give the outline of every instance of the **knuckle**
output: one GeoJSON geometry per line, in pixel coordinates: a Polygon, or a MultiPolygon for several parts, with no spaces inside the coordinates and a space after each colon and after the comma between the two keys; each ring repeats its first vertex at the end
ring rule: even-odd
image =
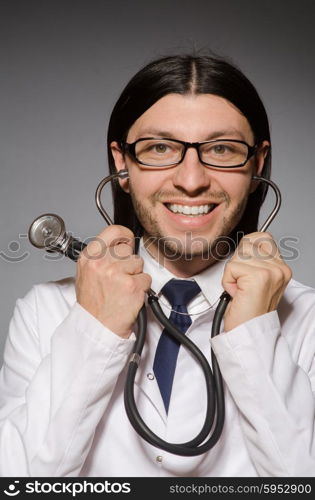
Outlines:
{"type": "Polygon", "coordinates": [[[98,237],[94,237],[93,240],[88,243],[88,244],[81,253],[86,260],[89,261],[100,258],[104,256],[106,252],[106,245],[104,240],[98,237]]]}
{"type": "Polygon", "coordinates": [[[111,257],[118,260],[125,260],[130,258],[133,252],[132,248],[127,244],[124,242],[120,241],[112,241],[111,246],[109,246],[109,252],[108,252],[111,257]]]}
{"type": "Polygon", "coordinates": [[[151,288],[150,287],[152,283],[152,277],[149,275],[145,273],[143,276],[144,276],[144,281],[147,287],[147,288],[151,288]]]}
{"type": "Polygon", "coordinates": [[[267,238],[265,234],[263,233],[253,241],[253,246],[258,247],[258,248],[263,246],[264,245],[269,249],[274,247],[276,245],[273,239],[267,238]]]}
{"type": "Polygon", "coordinates": [[[246,242],[250,242],[252,243],[258,238],[262,236],[262,234],[266,234],[258,231],[250,233],[246,234],[245,234],[241,240],[242,241],[246,242]]]}
{"type": "Polygon", "coordinates": [[[245,245],[251,243],[251,235],[247,234],[242,237],[240,241],[240,245],[245,245]]]}
{"type": "Polygon", "coordinates": [[[238,247],[237,245],[236,252],[234,253],[238,254],[241,250],[242,252],[243,248],[247,246],[249,241],[248,237],[246,236],[247,235],[243,236],[239,242],[238,247]]]}
{"type": "Polygon", "coordinates": [[[137,285],[135,281],[131,276],[127,276],[124,280],[124,284],[126,292],[130,294],[134,294],[135,293],[137,289],[137,285]]]}
{"type": "Polygon", "coordinates": [[[243,244],[248,243],[254,246],[258,246],[267,241],[272,244],[275,243],[274,239],[271,233],[265,232],[261,232],[257,231],[243,236],[241,240],[241,242],[245,243],[243,244]]]}
{"type": "Polygon", "coordinates": [[[288,282],[290,281],[293,275],[292,269],[286,264],[285,263],[283,270],[284,268],[284,273],[285,281],[288,282]]]}
{"type": "Polygon", "coordinates": [[[110,226],[118,230],[121,235],[126,237],[127,238],[134,238],[134,233],[128,228],[124,226],[116,224],[117,225],[114,225],[110,226]]]}
{"type": "Polygon", "coordinates": [[[273,274],[274,278],[278,281],[284,281],[285,277],[285,274],[283,268],[279,267],[276,266],[273,270],[273,274]]]}
{"type": "Polygon", "coordinates": [[[85,264],[85,265],[88,270],[89,271],[95,273],[99,273],[100,271],[103,267],[103,260],[100,258],[95,258],[87,257],[85,264]]]}
{"type": "Polygon", "coordinates": [[[233,258],[231,260],[226,263],[224,272],[229,274],[230,272],[231,274],[234,264],[235,266],[236,261],[236,257],[234,255],[233,258]]]}
{"type": "Polygon", "coordinates": [[[79,255],[79,256],[76,263],[76,268],[78,269],[82,269],[86,264],[86,260],[84,252],[85,248],[79,255]]]}
{"type": "Polygon", "coordinates": [[[261,281],[264,282],[266,282],[270,280],[270,272],[267,268],[261,267],[262,268],[257,268],[256,273],[257,278],[261,281]]]}
{"type": "Polygon", "coordinates": [[[271,274],[274,284],[278,284],[282,287],[288,283],[291,278],[291,270],[285,266],[275,266],[272,270],[272,276],[271,274]]]}
{"type": "Polygon", "coordinates": [[[89,255],[91,247],[91,243],[89,243],[80,253],[77,261],[77,265],[85,265],[88,260],[89,255]]]}
{"type": "Polygon", "coordinates": [[[133,254],[132,256],[132,260],[138,264],[139,266],[143,267],[144,265],[144,259],[140,256],[136,254],[133,254]]]}
{"type": "Polygon", "coordinates": [[[129,243],[134,241],[134,235],[131,230],[123,226],[119,225],[111,225],[108,227],[102,232],[99,234],[99,238],[106,237],[106,241],[111,244],[113,243],[111,242],[124,242],[129,243]]]}
{"type": "Polygon", "coordinates": [[[131,260],[132,265],[135,272],[135,273],[139,273],[138,274],[143,272],[144,262],[142,258],[139,259],[132,257],[131,260]]]}
{"type": "Polygon", "coordinates": [[[276,243],[273,238],[269,238],[264,234],[253,242],[253,245],[256,250],[260,251],[264,254],[267,253],[271,255],[272,256],[276,256],[278,253],[278,248],[276,243]]]}
{"type": "Polygon", "coordinates": [[[266,231],[263,233],[265,235],[267,239],[272,239],[273,241],[273,236],[270,232],[266,231]]]}
{"type": "Polygon", "coordinates": [[[105,275],[107,279],[111,280],[111,281],[118,276],[119,272],[119,266],[117,262],[112,262],[112,263],[106,266],[104,270],[104,275],[105,275]]]}

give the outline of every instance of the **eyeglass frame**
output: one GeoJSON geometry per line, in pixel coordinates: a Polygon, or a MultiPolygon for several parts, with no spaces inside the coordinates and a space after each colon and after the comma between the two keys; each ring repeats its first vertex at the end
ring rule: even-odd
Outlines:
{"type": "Polygon", "coordinates": [[[245,142],[245,141],[233,139],[216,139],[208,141],[196,142],[189,142],[171,138],[146,137],[138,139],[132,143],[128,143],[124,141],[120,141],[120,145],[123,151],[131,156],[136,162],[140,164],[156,170],[166,167],[170,167],[175,166],[179,164],[184,160],[186,153],[189,148],[193,148],[197,151],[198,159],[203,165],[215,168],[222,169],[231,169],[238,168],[244,166],[255,153],[259,147],[256,143],[252,146],[245,142]],[[175,142],[183,145],[184,147],[181,159],[177,162],[165,165],[153,165],[147,164],[141,161],[136,157],[135,150],[136,144],[146,140],[165,140],[175,142]],[[246,159],[243,163],[237,165],[229,166],[223,166],[215,165],[204,162],[201,158],[199,148],[202,144],[216,143],[218,142],[227,142],[240,143],[246,145],[248,151],[246,159]]]}

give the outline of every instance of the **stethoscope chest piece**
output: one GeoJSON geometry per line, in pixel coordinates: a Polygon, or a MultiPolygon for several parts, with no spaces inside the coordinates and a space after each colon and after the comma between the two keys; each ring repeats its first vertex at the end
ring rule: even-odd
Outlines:
{"type": "Polygon", "coordinates": [[[28,236],[31,243],[36,247],[42,249],[51,250],[55,247],[58,247],[60,243],[64,238],[65,232],[65,226],[64,222],[62,218],[55,214],[43,214],[36,219],[31,225],[29,229],[28,236]]]}

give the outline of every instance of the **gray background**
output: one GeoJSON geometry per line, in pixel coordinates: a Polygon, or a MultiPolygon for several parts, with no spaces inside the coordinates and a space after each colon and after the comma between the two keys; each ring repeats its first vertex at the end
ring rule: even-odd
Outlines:
{"type": "MultiPolygon", "coordinates": [[[[1,315],[0,358],[15,300],[24,295],[34,283],[60,278],[74,273],[74,264],[64,258],[53,259],[30,245],[26,236],[30,224],[35,217],[45,212],[54,212],[60,214],[73,234],[81,238],[93,237],[105,225],[94,204],[95,187],[107,171],[105,138],[109,116],[113,105],[126,82],[139,68],[153,58],[172,53],[209,48],[221,55],[230,57],[255,84],[265,104],[270,118],[273,147],[273,178],[281,188],[283,201],[280,213],[270,229],[278,242],[284,237],[296,238],[294,245],[299,255],[289,262],[297,280],[315,288],[315,268],[313,260],[314,142],[314,71],[315,33],[314,26],[315,2],[311,0],[287,1],[282,0],[246,1],[181,0],[148,2],[115,0],[0,0],[1,73],[0,152],[1,157],[0,236],[1,315]]],[[[271,193],[266,206],[273,204],[271,193]]],[[[110,207],[109,190],[105,202],[110,207]]]]}

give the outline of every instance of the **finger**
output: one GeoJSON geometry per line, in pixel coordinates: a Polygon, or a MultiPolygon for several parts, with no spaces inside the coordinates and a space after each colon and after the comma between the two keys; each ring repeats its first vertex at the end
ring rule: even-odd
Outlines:
{"type": "Polygon", "coordinates": [[[119,273],[115,275],[116,284],[119,285],[119,289],[124,290],[124,293],[132,294],[133,295],[138,292],[146,292],[151,288],[152,278],[148,274],[144,273],[134,274],[134,275],[123,273],[119,273]]]}
{"type": "Polygon", "coordinates": [[[135,238],[132,231],[126,227],[119,225],[111,225],[101,232],[97,237],[104,241],[107,246],[114,246],[119,244],[124,243],[130,246],[134,251],[134,242],[135,238]]]}
{"type": "Polygon", "coordinates": [[[123,274],[136,275],[142,273],[143,271],[144,262],[142,258],[136,255],[132,255],[126,260],[116,261],[111,264],[107,269],[107,274],[114,277],[118,274],[123,274]]]}
{"type": "MultiPolygon", "coordinates": [[[[134,253],[135,240],[133,233],[128,229],[123,226],[113,225],[107,228],[92,240],[82,252],[83,256],[93,258],[99,258],[104,257],[108,249],[114,248],[119,246],[123,246],[117,252],[117,257],[125,257],[134,253]]],[[[114,250],[113,254],[116,254],[114,250]]]]}
{"type": "Polygon", "coordinates": [[[106,249],[108,250],[108,254],[112,259],[117,260],[122,260],[131,258],[139,258],[139,256],[134,254],[133,250],[129,244],[123,242],[113,246],[110,246],[106,249]]]}
{"type": "Polygon", "coordinates": [[[272,236],[268,233],[260,232],[252,233],[243,237],[237,249],[238,256],[249,256],[254,257],[258,259],[263,259],[268,258],[268,260],[274,259],[281,261],[282,259],[280,252],[276,243],[272,236]]]}
{"type": "Polygon", "coordinates": [[[142,273],[135,275],[134,278],[137,282],[140,289],[145,290],[143,291],[148,292],[151,287],[152,281],[152,277],[146,273],[142,273]]]}
{"type": "Polygon", "coordinates": [[[273,263],[275,262],[266,263],[262,266],[259,261],[253,259],[250,263],[246,263],[239,261],[231,261],[226,264],[222,280],[222,287],[233,297],[238,290],[242,291],[246,291],[246,289],[256,289],[258,290],[262,288],[274,289],[276,291],[284,289],[292,276],[292,271],[286,264],[280,265],[273,263]]]}
{"type": "Polygon", "coordinates": [[[286,284],[290,280],[292,276],[292,272],[286,262],[282,260],[261,252],[258,257],[256,252],[253,253],[251,250],[247,251],[243,250],[242,255],[236,254],[229,261],[230,267],[237,264],[247,266],[243,268],[245,272],[247,269],[249,274],[256,273],[260,273],[264,274],[264,269],[266,273],[270,273],[270,280],[272,279],[276,281],[281,281],[283,280],[286,284]]]}
{"type": "Polygon", "coordinates": [[[222,279],[222,285],[225,291],[229,293],[232,298],[239,292],[245,291],[249,288],[252,289],[254,284],[256,288],[260,286],[260,281],[267,281],[269,277],[269,271],[265,268],[258,267],[238,261],[231,261],[226,264],[224,272],[222,279]]]}
{"type": "Polygon", "coordinates": [[[226,291],[230,291],[225,287],[231,285],[236,285],[238,280],[243,277],[250,276],[253,274],[252,266],[248,264],[242,262],[236,261],[229,261],[225,266],[225,267],[222,279],[222,284],[226,291]]]}

